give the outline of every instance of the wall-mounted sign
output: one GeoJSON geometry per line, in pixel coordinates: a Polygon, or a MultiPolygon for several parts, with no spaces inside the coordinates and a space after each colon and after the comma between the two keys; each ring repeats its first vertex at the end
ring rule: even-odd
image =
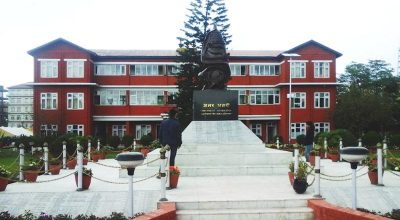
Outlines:
{"type": "Polygon", "coordinates": [[[238,92],[233,90],[230,91],[226,90],[206,90],[202,91],[194,91],[193,98],[193,121],[209,121],[232,120],[238,120],[238,92]]]}

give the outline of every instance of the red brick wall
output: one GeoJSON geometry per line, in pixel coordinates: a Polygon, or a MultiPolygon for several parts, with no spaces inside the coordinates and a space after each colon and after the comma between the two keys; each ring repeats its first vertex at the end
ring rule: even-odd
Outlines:
{"type": "Polygon", "coordinates": [[[166,202],[158,204],[160,205],[158,209],[154,211],[138,217],[134,218],[136,220],[175,220],[177,219],[176,212],[176,204],[172,202],[166,202]]]}

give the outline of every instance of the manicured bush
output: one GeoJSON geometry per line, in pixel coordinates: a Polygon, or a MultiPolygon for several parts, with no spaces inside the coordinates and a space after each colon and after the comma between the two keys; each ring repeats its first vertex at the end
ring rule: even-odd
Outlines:
{"type": "Polygon", "coordinates": [[[342,142],[344,147],[349,146],[357,146],[357,139],[349,130],[345,129],[338,129],[331,132],[338,135],[342,138],[342,142]]]}
{"type": "Polygon", "coordinates": [[[400,146],[400,134],[394,134],[390,137],[389,142],[389,146],[391,147],[395,147],[399,148],[400,146]]]}
{"type": "Polygon", "coordinates": [[[116,136],[110,136],[107,141],[108,145],[109,145],[115,149],[119,146],[121,142],[120,137],[116,136]]]}
{"type": "Polygon", "coordinates": [[[126,147],[130,147],[133,143],[134,137],[130,135],[126,135],[124,136],[123,137],[121,143],[123,145],[126,147]]]}
{"type": "Polygon", "coordinates": [[[382,137],[375,131],[367,131],[362,137],[362,141],[363,145],[367,146],[368,147],[376,146],[376,144],[382,141],[382,137]]]}
{"type": "Polygon", "coordinates": [[[149,134],[145,135],[143,135],[140,140],[140,143],[144,146],[150,146],[153,140],[152,136],[149,134]]]}
{"type": "Polygon", "coordinates": [[[303,134],[299,135],[296,137],[296,139],[297,143],[301,145],[305,145],[305,140],[306,136],[303,134]]]}

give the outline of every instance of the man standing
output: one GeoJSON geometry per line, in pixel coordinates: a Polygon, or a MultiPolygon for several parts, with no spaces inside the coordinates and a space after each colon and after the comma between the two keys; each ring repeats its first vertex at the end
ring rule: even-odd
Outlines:
{"type": "Polygon", "coordinates": [[[315,130],[313,122],[309,121],[306,124],[306,129],[305,146],[305,156],[307,163],[309,160],[309,156],[312,149],[313,144],[314,140],[314,130],[315,130]]]}
{"type": "Polygon", "coordinates": [[[181,126],[177,119],[176,118],[178,112],[174,109],[171,109],[168,114],[169,118],[166,120],[162,121],[161,126],[160,124],[159,137],[160,143],[164,146],[168,144],[169,145],[171,149],[170,160],[170,166],[174,166],[175,164],[175,159],[177,151],[177,149],[181,146],[182,142],[182,131],[181,126]]]}

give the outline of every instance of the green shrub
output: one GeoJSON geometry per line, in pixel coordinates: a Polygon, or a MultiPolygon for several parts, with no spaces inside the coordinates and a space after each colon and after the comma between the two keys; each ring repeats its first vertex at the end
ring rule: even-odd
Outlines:
{"type": "Polygon", "coordinates": [[[133,143],[134,137],[130,135],[126,135],[124,136],[123,137],[121,143],[123,145],[126,147],[130,147],[133,143]]]}
{"type": "Polygon", "coordinates": [[[391,136],[389,140],[390,141],[389,145],[392,146],[400,147],[400,134],[395,134],[391,136]]]}
{"type": "Polygon", "coordinates": [[[303,134],[299,135],[296,137],[297,144],[298,143],[300,145],[305,145],[305,142],[306,136],[303,134]]]}
{"type": "Polygon", "coordinates": [[[120,145],[120,141],[121,142],[119,137],[117,136],[110,136],[107,141],[108,145],[109,145],[115,149],[120,145]]]}
{"type": "Polygon", "coordinates": [[[153,140],[152,136],[149,134],[145,135],[143,135],[140,140],[140,142],[143,146],[147,147],[145,146],[150,146],[153,140]]]}
{"type": "Polygon", "coordinates": [[[342,142],[344,147],[351,146],[358,146],[357,139],[349,130],[343,129],[338,129],[331,132],[334,134],[335,134],[339,135],[342,139],[342,142]]]}
{"type": "Polygon", "coordinates": [[[367,146],[368,147],[376,146],[376,144],[382,141],[382,139],[380,135],[375,131],[367,131],[362,137],[362,141],[363,145],[367,146]]]}

